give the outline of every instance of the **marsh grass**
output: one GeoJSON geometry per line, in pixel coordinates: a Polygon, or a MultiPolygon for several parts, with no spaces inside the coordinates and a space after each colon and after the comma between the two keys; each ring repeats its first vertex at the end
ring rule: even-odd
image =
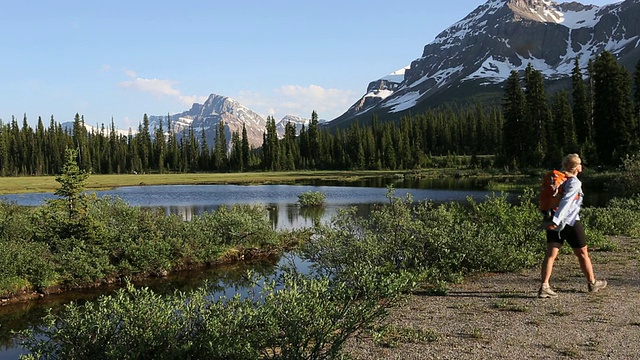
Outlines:
{"type": "MultiPolygon", "coordinates": [[[[169,185],[233,184],[253,184],[292,183],[297,181],[315,179],[353,181],[371,177],[392,176],[398,172],[396,171],[299,171],[297,172],[257,172],[235,173],[195,173],[155,174],[111,174],[107,175],[93,174],[87,179],[86,186],[87,190],[104,190],[122,186],[169,185]]],[[[59,186],[55,180],[55,176],[26,176],[24,177],[3,177],[0,183],[0,194],[9,194],[35,192],[55,192],[59,186]]]]}

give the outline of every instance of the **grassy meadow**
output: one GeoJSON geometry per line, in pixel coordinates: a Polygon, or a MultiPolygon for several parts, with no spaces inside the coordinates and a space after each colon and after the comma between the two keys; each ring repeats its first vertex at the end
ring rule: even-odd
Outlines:
{"type": "MultiPolygon", "coordinates": [[[[93,174],[87,179],[86,190],[103,190],[121,186],[154,185],[217,184],[256,184],[283,183],[309,179],[340,180],[356,180],[369,177],[392,176],[399,173],[398,171],[301,171],[297,172],[257,172],[235,173],[187,173],[165,174],[111,174],[107,175],[93,174]]],[[[0,194],[10,194],[36,192],[55,192],[60,186],[55,180],[55,176],[29,176],[25,177],[5,177],[0,180],[0,194]]]]}

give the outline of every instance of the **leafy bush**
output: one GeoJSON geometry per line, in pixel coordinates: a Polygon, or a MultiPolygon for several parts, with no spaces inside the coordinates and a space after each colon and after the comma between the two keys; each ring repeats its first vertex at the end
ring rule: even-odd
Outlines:
{"type": "Polygon", "coordinates": [[[630,198],[613,198],[605,208],[585,208],[582,213],[582,218],[588,230],[592,230],[598,234],[617,235],[625,235],[635,237],[640,237],[640,195],[635,195],[630,198]]]}
{"type": "Polygon", "coordinates": [[[632,195],[636,195],[640,193],[640,153],[637,153],[630,156],[628,154],[623,160],[623,166],[624,170],[622,178],[622,184],[624,188],[626,193],[632,195]]]}
{"type": "Polygon", "coordinates": [[[307,191],[298,195],[298,203],[303,207],[318,207],[323,206],[326,199],[326,195],[319,191],[314,192],[312,191],[307,191]]]}
{"type": "Polygon", "coordinates": [[[188,222],[175,215],[166,215],[163,211],[130,206],[120,199],[108,197],[100,198],[91,195],[85,197],[87,210],[69,217],[68,204],[64,201],[51,201],[37,207],[24,207],[0,201],[0,277],[10,280],[0,282],[0,296],[9,296],[22,287],[38,288],[55,285],[83,286],[107,279],[139,274],[161,273],[181,268],[190,264],[203,264],[218,261],[224,253],[234,248],[278,247],[284,239],[273,228],[262,206],[238,206],[222,207],[217,211],[203,214],[188,222]]]}
{"type": "Polygon", "coordinates": [[[369,219],[363,219],[356,216],[355,209],[342,212],[327,225],[317,227],[316,236],[302,248],[303,256],[313,261],[318,271],[337,278],[349,277],[365,268],[370,267],[367,271],[380,274],[403,274],[412,276],[413,281],[423,281],[436,289],[441,289],[447,281],[456,281],[462,275],[479,271],[511,271],[538,264],[544,248],[544,235],[539,231],[540,219],[536,206],[531,201],[533,194],[529,192],[522,196],[518,205],[509,204],[506,195],[490,197],[480,204],[469,198],[467,205],[452,203],[437,205],[430,202],[424,202],[414,206],[411,198],[402,199],[394,197],[391,190],[389,204],[373,210],[369,219]]]}
{"type": "MultiPolygon", "coordinates": [[[[397,298],[397,289],[388,288],[391,292],[383,293],[371,286],[357,290],[347,284],[286,271],[279,277],[264,284],[260,293],[253,292],[247,297],[222,298],[216,301],[207,287],[187,293],[176,293],[172,296],[162,297],[145,288],[135,289],[131,285],[111,296],[103,296],[95,303],[69,304],[61,316],[48,315],[44,326],[23,332],[24,340],[23,346],[30,351],[23,359],[64,359],[68,358],[133,359],[145,358],[162,359],[183,359],[196,358],[219,359],[330,359],[339,357],[346,340],[359,330],[372,324],[386,314],[386,310],[392,300],[397,298]]],[[[366,274],[362,274],[366,284],[375,284],[366,274]]],[[[260,279],[250,276],[255,286],[260,279]]]]}

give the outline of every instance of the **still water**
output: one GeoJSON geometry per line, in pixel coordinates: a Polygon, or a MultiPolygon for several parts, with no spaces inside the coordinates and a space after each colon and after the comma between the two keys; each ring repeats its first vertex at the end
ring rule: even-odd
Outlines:
{"type": "MultiPolygon", "coordinates": [[[[386,195],[388,191],[386,187],[373,187],[322,185],[163,185],[159,186],[139,186],[121,187],[111,190],[95,192],[97,196],[117,196],[133,206],[163,209],[168,214],[177,214],[188,220],[207,211],[212,211],[223,205],[238,204],[263,204],[268,210],[269,216],[275,228],[280,229],[298,228],[312,225],[310,216],[297,205],[298,195],[307,191],[320,191],[326,195],[326,204],[321,215],[323,219],[328,219],[340,209],[355,206],[364,211],[372,205],[387,202],[386,195]]],[[[394,195],[402,198],[409,194],[417,201],[429,200],[434,202],[465,201],[468,196],[480,201],[493,193],[480,189],[478,184],[461,181],[458,185],[464,189],[451,189],[395,188],[394,195]]],[[[52,193],[28,193],[26,194],[0,195],[0,199],[4,199],[21,205],[34,206],[42,204],[45,200],[58,198],[52,193]]]]}
{"type": "MultiPolygon", "coordinates": [[[[188,220],[207,211],[215,210],[222,205],[241,204],[261,204],[267,208],[269,218],[276,229],[291,229],[312,226],[314,219],[328,220],[340,209],[354,206],[366,217],[372,205],[386,202],[389,183],[377,181],[369,188],[365,184],[323,183],[309,183],[302,185],[180,185],[122,187],[111,190],[95,192],[97,196],[118,196],[132,206],[164,209],[167,214],[177,214],[188,220]],[[326,205],[319,214],[309,214],[297,205],[298,195],[307,191],[320,191],[326,195],[326,205]]],[[[92,301],[102,294],[116,291],[115,287],[76,291],[60,295],[51,295],[42,299],[20,304],[0,306],[0,360],[17,358],[23,351],[15,342],[10,330],[18,330],[37,325],[48,309],[59,310],[66,303],[73,301],[92,301]]],[[[152,279],[136,284],[147,286],[160,293],[170,293],[176,290],[187,291],[210,281],[223,288],[222,293],[230,295],[243,290],[240,275],[247,267],[264,275],[273,274],[279,264],[286,261],[297,261],[296,266],[309,266],[298,259],[284,258],[220,268],[174,274],[164,279],[152,279]]],[[[410,193],[415,202],[429,200],[434,202],[465,201],[469,196],[479,202],[494,193],[482,189],[485,184],[469,181],[448,179],[440,182],[418,183],[394,182],[395,196],[404,197],[410,193]]],[[[46,193],[29,193],[31,194],[1,195],[2,199],[22,205],[37,206],[57,196],[46,193]]]]}

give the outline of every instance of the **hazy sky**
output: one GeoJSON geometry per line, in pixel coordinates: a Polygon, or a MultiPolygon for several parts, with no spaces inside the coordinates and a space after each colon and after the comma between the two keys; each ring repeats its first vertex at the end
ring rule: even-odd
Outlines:
{"type": "MultiPolygon", "coordinates": [[[[202,102],[211,93],[228,96],[264,116],[271,115],[277,120],[288,114],[309,117],[314,109],[321,119],[331,120],[341,114],[365,93],[368,83],[410,64],[439,33],[471,12],[485,1],[459,0],[437,1],[340,0],[308,1],[304,0],[170,1],[134,1],[130,0],[90,1],[5,1],[0,16],[0,118],[6,125],[14,115],[21,124],[24,113],[33,126],[40,115],[46,126],[52,114],[57,122],[71,121],[77,112],[85,117],[87,125],[111,124],[111,118],[120,129],[138,125],[144,115],[167,115],[189,110],[193,102],[202,102]]],[[[580,2],[601,5],[617,2],[613,0],[584,0],[580,2]]]]}

